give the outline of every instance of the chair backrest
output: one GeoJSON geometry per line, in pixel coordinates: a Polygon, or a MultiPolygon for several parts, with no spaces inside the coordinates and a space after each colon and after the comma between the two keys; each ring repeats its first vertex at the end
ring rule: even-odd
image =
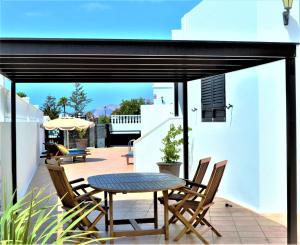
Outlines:
{"type": "MultiPolygon", "coordinates": [[[[209,164],[211,160],[211,157],[207,157],[209,158],[206,158],[199,160],[199,163],[193,179],[193,182],[200,184],[202,183],[204,177],[209,164]]],[[[193,185],[192,190],[197,192],[199,188],[200,187],[194,186],[193,185]]]]}
{"type": "Polygon", "coordinates": [[[51,143],[45,143],[45,148],[47,151],[48,155],[54,155],[52,156],[59,154],[59,151],[56,145],[57,144],[51,143]]]}
{"type": "Polygon", "coordinates": [[[201,204],[203,206],[207,205],[213,202],[215,196],[219,186],[225,169],[227,162],[227,160],[226,160],[215,164],[210,178],[206,189],[204,194],[205,196],[206,197],[202,199],[201,204]]]}
{"type": "Polygon", "coordinates": [[[46,165],[47,164],[59,166],[61,165],[61,160],[57,158],[53,157],[51,158],[49,158],[45,160],[46,165]]]}
{"type": "Polygon", "coordinates": [[[128,143],[128,152],[131,152],[133,149],[132,150],[135,139],[131,139],[128,143]]]}
{"type": "Polygon", "coordinates": [[[53,164],[46,164],[47,167],[56,190],[58,195],[61,200],[62,204],[67,208],[72,208],[78,205],[78,203],[75,198],[75,194],[73,193],[71,185],[69,183],[67,178],[63,167],[53,164]]]}

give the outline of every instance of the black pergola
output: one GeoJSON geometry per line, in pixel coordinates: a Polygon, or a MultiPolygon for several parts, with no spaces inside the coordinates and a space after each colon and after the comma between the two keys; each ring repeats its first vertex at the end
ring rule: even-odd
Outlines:
{"type": "MultiPolygon", "coordinates": [[[[286,63],[286,111],[287,133],[287,217],[288,243],[297,243],[297,202],[296,111],[295,65],[296,43],[227,42],[205,41],[177,41],[171,40],[167,41],[149,40],[105,40],[83,39],[23,39],[1,38],[0,43],[0,73],[11,80],[11,101],[12,121],[11,125],[12,149],[12,167],[13,189],[15,190],[17,185],[16,172],[16,83],[44,83],[49,82],[53,83],[82,82],[171,82],[175,83],[175,101],[178,102],[178,84],[182,84],[183,104],[184,152],[184,176],[188,179],[188,95],[187,82],[193,80],[243,69],[284,59],[286,63]]],[[[175,103],[175,115],[178,115],[178,103],[175,103]]]]}

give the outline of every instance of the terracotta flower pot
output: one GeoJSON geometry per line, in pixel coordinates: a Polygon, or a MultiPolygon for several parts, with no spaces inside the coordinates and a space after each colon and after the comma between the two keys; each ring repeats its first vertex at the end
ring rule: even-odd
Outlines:
{"type": "Polygon", "coordinates": [[[162,162],[158,162],[157,164],[159,167],[159,172],[161,173],[165,173],[174,175],[178,177],[179,177],[180,169],[180,165],[181,167],[182,162],[169,163],[162,162]]]}
{"type": "Polygon", "coordinates": [[[87,148],[88,140],[89,139],[76,139],[76,147],[79,148],[87,148]]]}

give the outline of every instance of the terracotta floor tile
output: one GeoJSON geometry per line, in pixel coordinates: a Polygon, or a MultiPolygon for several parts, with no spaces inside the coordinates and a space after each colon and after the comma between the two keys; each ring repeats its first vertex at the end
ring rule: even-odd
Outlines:
{"type": "Polygon", "coordinates": [[[287,232],[270,231],[264,231],[265,236],[267,237],[271,237],[275,238],[278,237],[283,238],[287,237],[287,232]]]}
{"type": "Polygon", "coordinates": [[[277,238],[279,237],[271,238],[269,237],[268,239],[271,244],[287,244],[287,239],[285,238],[277,238]]]}
{"type": "Polygon", "coordinates": [[[243,244],[269,244],[269,240],[265,238],[241,238],[242,245],[243,244]]]}
{"type": "Polygon", "coordinates": [[[264,233],[261,231],[238,231],[240,237],[243,238],[255,238],[260,237],[258,238],[265,237],[264,233]]]}
{"type": "Polygon", "coordinates": [[[236,220],[234,219],[233,221],[236,226],[253,226],[258,225],[258,222],[255,220],[236,220]]]}
{"type": "Polygon", "coordinates": [[[286,227],[282,226],[266,226],[262,225],[260,226],[263,231],[266,232],[270,231],[277,232],[287,232],[287,231],[286,227]]]}
{"type": "Polygon", "coordinates": [[[262,231],[261,227],[258,225],[244,225],[238,226],[240,225],[236,225],[236,229],[239,231],[262,231]]]}
{"type": "Polygon", "coordinates": [[[219,238],[215,238],[214,241],[215,244],[241,244],[241,242],[240,238],[236,237],[231,237],[227,238],[221,237],[217,237],[219,238]]]}

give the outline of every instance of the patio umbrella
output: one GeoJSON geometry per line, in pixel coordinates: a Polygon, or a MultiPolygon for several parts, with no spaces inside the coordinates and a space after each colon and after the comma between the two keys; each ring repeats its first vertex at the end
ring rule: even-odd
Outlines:
{"type": "Polygon", "coordinates": [[[59,118],[51,120],[47,122],[43,123],[43,127],[47,130],[56,130],[54,129],[66,130],[67,132],[67,146],[69,149],[69,136],[68,132],[69,130],[82,129],[86,129],[94,127],[95,125],[94,123],[83,119],[70,117],[61,117],[63,118],[59,118]]]}

